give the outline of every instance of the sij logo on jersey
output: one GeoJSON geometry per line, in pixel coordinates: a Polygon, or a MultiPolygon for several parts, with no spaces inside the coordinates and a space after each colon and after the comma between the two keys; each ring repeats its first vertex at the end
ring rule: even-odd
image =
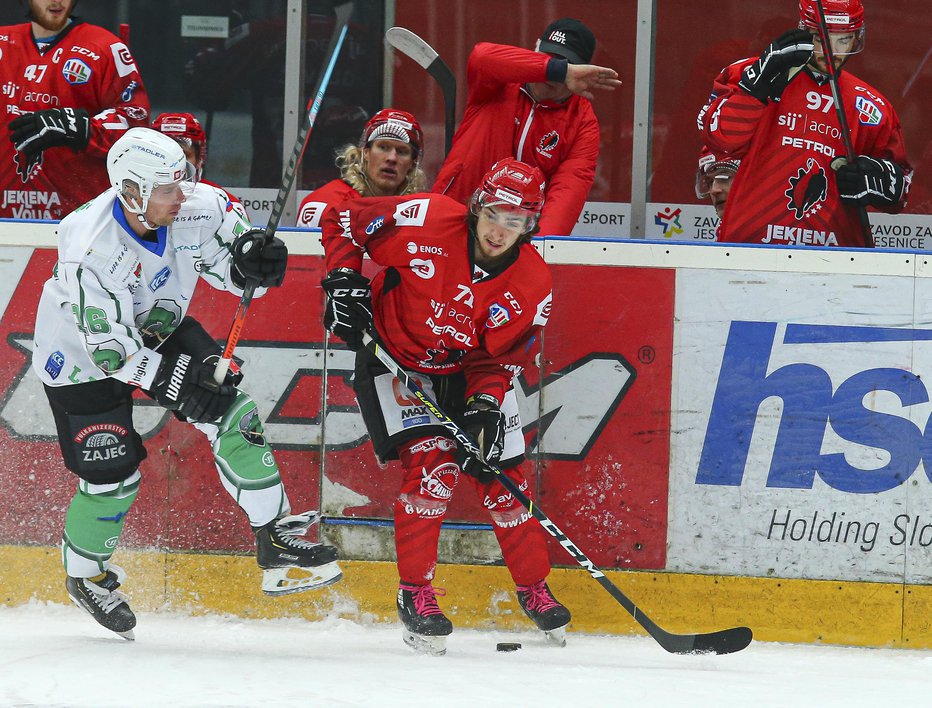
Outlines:
{"type": "Polygon", "coordinates": [[[137,71],[134,60],[127,46],[121,42],[110,45],[110,47],[114,60],[115,67],[120,77],[126,76],[137,71]]]}
{"type": "Polygon", "coordinates": [[[787,208],[794,213],[795,219],[800,220],[818,211],[827,197],[827,180],[825,171],[813,158],[809,158],[805,168],[800,168],[796,176],[789,178],[789,187],[784,194],[788,199],[787,208]]]}

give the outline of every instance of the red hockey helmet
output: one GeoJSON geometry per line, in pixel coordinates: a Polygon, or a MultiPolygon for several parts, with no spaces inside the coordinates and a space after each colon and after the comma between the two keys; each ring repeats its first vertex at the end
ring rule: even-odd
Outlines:
{"type": "Polygon", "coordinates": [[[736,173],[740,164],[740,160],[725,153],[713,153],[707,146],[703,146],[699,157],[695,185],[697,197],[701,199],[708,197],[711,190],[712,180],[718,175],[728,173],[732,176],[736,173]]]}
{"type": "Polygon", "coordinates": [[[393,108],[379,110],[366,124],[363,131],[360,147],[365,148],[378,139],[386,139],[399,141],[411,145],[415,158],[419,157],[423,147],[423,138],[421,128],[417,120],[411,113],[393,108]]]}
{"type": "MultiPolygon", "coordinates": [[[[832,38],[833,54],[840,56],[854,54],[863,50],[865,27],[863,6],[861,0],[822,0],[826,26],[830,35],[854,35],[843,42],[838,38],[832,38]]],[[[816,0],[799,0],[800,27],[817,33],[820,27],[819,14],[816,0]]],[[[818,42],[815,50],[821,51],[818,42]]]]}
{"type": "Polygon", "coordinates": [[[201,124],[195,116],[189,113],[162,113],[153,120],[152,128],[171,137],[184,146],[192,147],[202,169],[206,162],[207,154],[207,139],[206,134],[201,124]]]}
{"type": "Polygon", "coordinates": [[[474,193],[470,201],[470,211],[475,214],[487,207],[506,204],[528,211],[530,216],[527,231],[533,229],[544,204],[545,179],[540,169],[521,162],[514,158],[504,158],[496,163],[484,176],[480,186],[474,193]]]}

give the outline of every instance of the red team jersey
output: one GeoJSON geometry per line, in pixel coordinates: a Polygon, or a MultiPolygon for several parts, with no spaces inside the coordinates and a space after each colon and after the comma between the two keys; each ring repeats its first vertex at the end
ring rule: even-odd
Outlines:
{"type": "Polygon", "coordinates": [[[467,397],[477,392],[491,393],[501,402],[516,369],[531,364],[538,349],[539,334],[550,315],[552,282],[549,269],[531,244],[520,245],[517,258],[499,273],[490,275],[472,263],[473,242],[465,226],[466,207],[443,195],[419,195],[361,198],[325,212],[321,228],[327,272],[343,266],[360,272],[364,251],[384,269],[372,280],[372,293],[375,327],[402,366],[427,374],[443,375],[464,371],[467,383],[467,397]]]}
{"type": "Polygon", "coordinates": [[[334,179],[308,194],[302,201],[299,207],[296,223],[298,227],[316,228],[321,226],[321,220],[324,212],[328,206],[338,206],[347,199],[359,198],[359,193],[347,183],[341,179],[334,179]]]}
{"type": "Polygon", "coordinates": [[[34,41],[29,23],[0,28],[0,83],[3,87],[0,120],[0,189],[0,218],[59,219],[109,188],[105,159],[108,149],[130,127],[148,127],[149,101],[139,73],[127,47],[114,35],[103,28],[75,20],[41,54],[34,41]],[[84,151],[76,152],[68,147],[56,147],[45,150],[39,163],[27,174],[9,138],[8,123],[19,115],[45,109],[66,107],[86,109],[90,116],[90,142],[84,151]]]}
{"type": "Polygon", "coordinates": [[[540,169],[547,180],[546,199],[539,221],[540,235],[569,235],[575,226],[594,181],[599,150],[600,128],[590,101],[575,94],[561,102],[536,102],[522,88],[525,83],[547,82],[548,54],[502,45],[478,43],[470,54],[467,66],[468,92],[466,108],[451,149],[432,187],[432,191],[443,193],[466,204],[486,172],[501,158],[512,157],[540,169]]]}
{"type": "MultiPolygon", "coordinates": [[[[779,102],[762,103],[737,86],[745,67],[757,60],[754,56],[726,67],[715,81],[712,96],[699,115],[699,126],[713,151],[722,150],[742,160],[729,194],[718,238],[722,241],[781,245],[867,246],[857,209],[839,199],[831,160],[846,153],[828,80],[819,81],[805,68],[789,82],[779,102]]],[[[912,169],[907,162],[899,120],[890,102],[873,87],[844,70],[838,75],[839,87],[855,153],[897,162],[906,172],[906,184],[900,204],[884,211],[896,213],[905,206],[912,169]]]]}

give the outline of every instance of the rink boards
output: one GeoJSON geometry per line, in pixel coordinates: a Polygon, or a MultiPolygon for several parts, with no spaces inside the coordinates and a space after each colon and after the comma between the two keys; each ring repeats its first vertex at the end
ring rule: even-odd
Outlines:
{"type": "MultiPolygon", "coordinates": [[[[924,380],[931,380],[929,263],[923,254],[550,239],[537,245],[555,272],[554,310],[539,369],[523,373],[519,395],[531,456],[530,475],[541,507],[587,555],[604,568],[623,569],[611,578],[659,623],[678,631],[748,623],[762,640],[932,647],[926,587],[932,575],[927,435],[932,409],[924,380]]],[[[117,555],[138,570],[130,591],[147,605],[262,616],[338,612],[378,620],[393,619],[394,552],[389,521],[399,474],[375,465],[348,383],[351,353],[326,343],[321,329],[320,250],[317,234],[290,231],[286,236],[292,256],[286,286],[253,303],[238,352],[246,360],[244,386],[259,403],[295,508],[320,507],[327,516],[321,532],[348,556],[344,582],[320,593],[272,601],[259,594],[248,525],[218,485],[202,437],[150,406],[137,406],[136,421],[150,449],[139,494],[117,555]]],[[[16,512],[0,522],[4,571],[36,561],[45,571],[38,598],[64,600],[55,546],[74,483],[61,465],[44,394],[28,367],[35,303],[55,258],[50,248],[0,248],[2,474],[0,492],[16,512]]],[[[439,579],[462,624],[521,622],[501,561],[479,502],[455,495],[442,541],[439,579]]],[[[554,590],[574,610],[574,630],[591,632],[634,631],[623,610],[553,544],[554,590]]],[[[225,337],[237,299],[202,288],[190,310],[219,341],[225,337]]],[[[55,227],[0,224],[0,243],[52,245],[55,227]]],[[[2,582],[8,604],[28,598],[2,582]]]]}

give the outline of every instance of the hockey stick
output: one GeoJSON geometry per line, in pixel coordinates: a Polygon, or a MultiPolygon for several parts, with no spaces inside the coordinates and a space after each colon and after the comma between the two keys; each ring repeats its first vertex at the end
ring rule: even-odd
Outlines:
{"type": "MultiPolygon", "coordinates": [[[[335,7],[336,21],[329,45],[323,70],[320,76],[308,107],[307,119],[299,130],[292,154],[286,169],[265,230],[265,238],[271,240],[279,224],[289,194],[294,184],[296,172],[305,150],[328,84],[348,29],[349,20],[353,10],[353,2],[348,2],[335,7]]],[[[230,365],[245,320],[245,316],[257,286],[256,281],[249,281],[246,285],[233,319],[224,350],[214,372],[214,379],[218,384],[223,382],[230,365]]]]}
{"type": "MultiPolygon", "coordinates": [[[[838,119],[848,163],[853,164],[857,158],[853,145],[849,127],[842,102],[837,70],[834,64],[834,56],[831,49],[831,42],[827,26],[822,0],[816,0],[816,7],[818,12],[820,41],[822,48],[836,113],[838,119]]],[[[874,248],[875,244],[871,230],[866,208],[858,205],[857,209],[865,241],[868,248],[874,248]]]]}
{"type": "Polygon", "coordinates": [[[438,54],[430,45],[417,35],[406,28],[398,27],[391,27],[386,31],[385,38],[388,44],[413,60],[428,72],[437,82],[443,94],[445,114],[445,156],[450,152],[453,137],[455,117],[456,89],[456,80],[448,65],[440,58],[438,54]]]}
{"type": "Polygon", "coordinates": [[[474,442],[435,402],[412,376],[405,371],[369,332],[363,332],[363,342],[367,348],[430,412],[464,450],[481,462],[489,472],[494,474],[499,483],[519,501],[540,523],[543,528],[634,618],[662,648],[671,653],[705,653],[726,654],[739,651],[748,646],[752,639],[752,630],[747,627],[736,627],[709,633],[691,634],[674,634],[663,629],[651,620],[640,608],[606,577],[602,571],[549,519],[540,508],[521,491],[517,484],[504,474],[501,469],[484,461],[480,451],[474,442]]]}

